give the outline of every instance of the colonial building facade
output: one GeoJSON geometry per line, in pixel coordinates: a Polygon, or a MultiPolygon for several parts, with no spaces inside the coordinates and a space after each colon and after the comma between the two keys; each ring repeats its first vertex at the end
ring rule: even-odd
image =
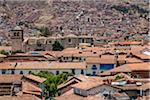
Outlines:
{"type": "Polygon", "coordinates": [[[70,34],[66,36],[59,36],[61,35],[53,37],[52,36],[50,37],[31,37],[24,39],[23,36],[23,30],[18,26],[16,27],[12,30],[12,34],[10,35],[11,37],[12,46],[12,50],[21,50],[26,52],[29,51],[47,51],[52,50],[52,46],[56,40],[57,41],[65,48],[70,47],[75,47],[79,45],[79,43],[88,43],[93,44],[93,36],[77,36],[73,34],[70,34]]]}

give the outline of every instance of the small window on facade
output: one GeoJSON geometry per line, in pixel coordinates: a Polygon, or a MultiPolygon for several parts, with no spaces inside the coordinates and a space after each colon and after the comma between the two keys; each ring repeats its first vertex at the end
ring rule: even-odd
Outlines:
{"type": "Polygon", "coordinates": [[[71,43],[72,42],[71,39],[68,39],[68,42],[71,43]]]}
{"type": "Polygon", "coordinates": [[[43,45],[39,43],[38,44],[37,42],[37,46],[40,47],[43,45]]]}
{"type": "Polygon", "coordinates": [[[84,70],[81,70],[81,74],[84,74],[84,70]]]}
{"type": "Polygon", "coordinates": [[[53,41],[49,41],[50,45],[52,42],[53,41]]]}
{"type": "Polygon", "coordinates": [[[81,61],[82,59],[80,56],[79,60],[81,61]]]}
{"type": "Polygon", "coordinates": [[[72,62],[75,58],[76,57],[72,57],[72,62]]]}
{"type": "Polygon", "coordinates": [[[14,36],[17,36],[17,33],[15,31],[14,36]]]}
{"type": "Polygon", "coordinates": [[[30,74],[33,72],[29,71],[29,75],[30,74]]]}
{"type": "Polygon", "coordinates": [[[13,71],[12,69],[11,74],[15,74],[14,69],[13,71]]]}
{"type": "Polygon", "coordinates": [[[19,36],[19,32],[17,32],[17,36],[19,36]]]}
{"type": "Polygon", "coordinates": [[[75,69],[72,69],[72,74],[75,74],[75,69]]]}
{"type": "Polygon", "coordinates": [[[56,71],[56,75],[60,74],[59,73],[59,71],[56,71]]]}
{"type": "Polygon", "coordinates": [[[23,71],[20,71],[20,74],[23,74],[23,71]]]}
{"type": "Polygon", "coordinates": [[[66,57],[66,61],[67,60],[70,58],[66,57]]]}
{"type": "Polygon", "coordinates": [[[6,72],[6,70],[2,70],[2,74],[5,74],[6,72]]]}
{"type": "Polygon", "coordinates": [[[96,65],[93,65],[92,68],[92,70],[97,70],[97,69],[96,65]]]}
{"type": "Polygon", "coordinates": [[[96,76],[96,72],[94,70],[93,72],[93,76],[96,76]]]}
{"type": "Polygon", "coordinates": [[[86,40],[82,39],[82,43],[86,42],[84,41],[86,40]]]}

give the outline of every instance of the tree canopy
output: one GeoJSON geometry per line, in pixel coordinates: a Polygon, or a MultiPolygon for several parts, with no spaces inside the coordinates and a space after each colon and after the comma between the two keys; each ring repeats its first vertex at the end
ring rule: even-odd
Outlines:
{"type": "Polygon", "coordinates": [[[8,55],[10,53],[4,50],[2,50],[1,49],[0,54],[8,55]]]}
{"type": "Polygon", "coordinates": [[[65,48],[57,41],[56,40],[52,46],[52,50],[55,51],[61,51],[65,48]]]}
{"type": "Polygon", "coordinates": [[[52,33],[49,29],[48,27],[42,27],[39,29],[42,34],[40,35],[46,37],[48,36],[51,36],[52,34],[52,33]]]}
{"type": "Polygon", "coordinates": [[[49,94],[45,96],[47,97],[51,96],[49,97],[53,97],[58,93],[57,90],[57,86],[59,85],[68,79],[68,76],[72,75],[68,73],[57,74],[59,75],[54,75],[54,74],[47,71],[41,71],[37,73],[32,73],[32,74],[37,76],[46,78],[46,81],[44,82],[45,88],[45,92],[49,94]]]}

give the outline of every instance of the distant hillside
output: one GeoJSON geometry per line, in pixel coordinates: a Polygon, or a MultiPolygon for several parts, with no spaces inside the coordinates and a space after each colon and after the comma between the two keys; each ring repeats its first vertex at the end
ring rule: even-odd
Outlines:
{"type": "Polygon", "coordinates": [[[148,6],[148,0],[34,0],[28,1],[30,0],[24,1],[26,0],[20,1],[7,0],[3,1],[0,1],[0,29],[9,32],[13,27],[17,25],[22,25],[20,26],[24,27],[25,32],[25,36],[36,35],[37,32],[39,28],[43,27],[47,27],[51,33],[56,34],[56,33],[61,34],[67,34],[72,33],[77,35],[84,34],[101,34],[98,36],[104,36],[108,35],[110,36],[114,36],[114,34],[120,34],[120,36],[127,36],[123,34],[132,34],[147,33],[148,31],[148,15],[149,11],[148,6]]]}

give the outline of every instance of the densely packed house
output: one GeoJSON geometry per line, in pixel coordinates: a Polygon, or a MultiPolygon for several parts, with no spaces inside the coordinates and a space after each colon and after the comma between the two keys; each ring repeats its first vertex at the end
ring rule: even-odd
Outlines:
{"type": "MultiPolygon", "coordinates": [[[[21,27],[17,26],[13,29],[12,28],[12,33],[10,35],[11,40],[12,50],[21,50],[26,52],[29,51],[47,51],[52,50],[52,45],[56,42],[54,41],[58,41],[64,48],[73,47],[77,47],[79,44],[84,43],[88,43],[94,46],[102,46],[104,45],[102,41],[104,40],[100,39],[100,41],[98,41],[97,36],[87,35],[82,35],[78,36],[73,34],[70,34],[63,36],[59,34],[55,36],[45,37],[32,37],[24,38],[23,29],[21,27]]],[[[117,43],[117,42],[109,44],[111,47],[111,45],[114,46],[121,46],[126,48],[131,46],[134,45],[136,46],[144,44],[143,43],[143,41],[139,41],[141,42],[123,42],[117,43]]]]}
{"type": "MultiPolygon", "coordinates": [[[[148,67],[149,57],[149,52],[148,45],[131,45],[129,44],[134,44],[134,42],[117,42],[119,43],[115,43],[115,45],[111,46],[108,45],[103,47],[92,46],[92,45],[85,43],[83,43],[76,47],[73,47],[67,48],[62,51],[32,51],[24,53],[20,53],[7,55],[0,55],[0,62],[1,60],[0,67],[0,74],[27,74],[32,72],[47,71],[51,72],[55,74],[66,73],[71,73],[75,75],[79,75],[81,74],[91,76],[96,76],[106,72],[109,70],[115,70],[115,67],[116,68],[121,71],[128,71],[125,73],[135,74],[135,77],[147,77],[147,75],[149,71],[148,67]],[[144,69],[140,66],[146,66],[143,68],[147,68],[148,69],[144,69]],[[124,68],[125,70],[121,69],[119,68],[124,68]],[[128,68],[128,70],[125,69],[128,68]]],[[[1,49],[5,49],[9,51],[9,49],[2,46],[1,49]]]]}
{"type": "Polygon", "coordinates": [[[100,77],[87,76],[79,75],[71,77],[65,82],[58,86],[58,88],[59,96],[54,99],[59,100],[72,100],[73,97],[76,100],[132,100],[130,99],[139,100],[149,100],[150,91],[149,84],[150,86],[150,82],[149,78],[135,78],[131,76],[133,75],[125,74],[124,72],[120,72],[122,73],[119,73],[112,75],[100,77]]]}
{"type": "Polygon", "coordinates": [[[44,92],[44,87],[43,89],[44,84],[42,83],[47,79],[43,78],[40,78],[40,77],[29,74],[27,75],[16,74],[14,75],[0,75],[0,99],[3,100],[1,99],[5,100],[3,99],[9,100],[7,99],[11,100],[9,99],[18,100],[40,100],[44,98],[43,94],[44,92]]]}

